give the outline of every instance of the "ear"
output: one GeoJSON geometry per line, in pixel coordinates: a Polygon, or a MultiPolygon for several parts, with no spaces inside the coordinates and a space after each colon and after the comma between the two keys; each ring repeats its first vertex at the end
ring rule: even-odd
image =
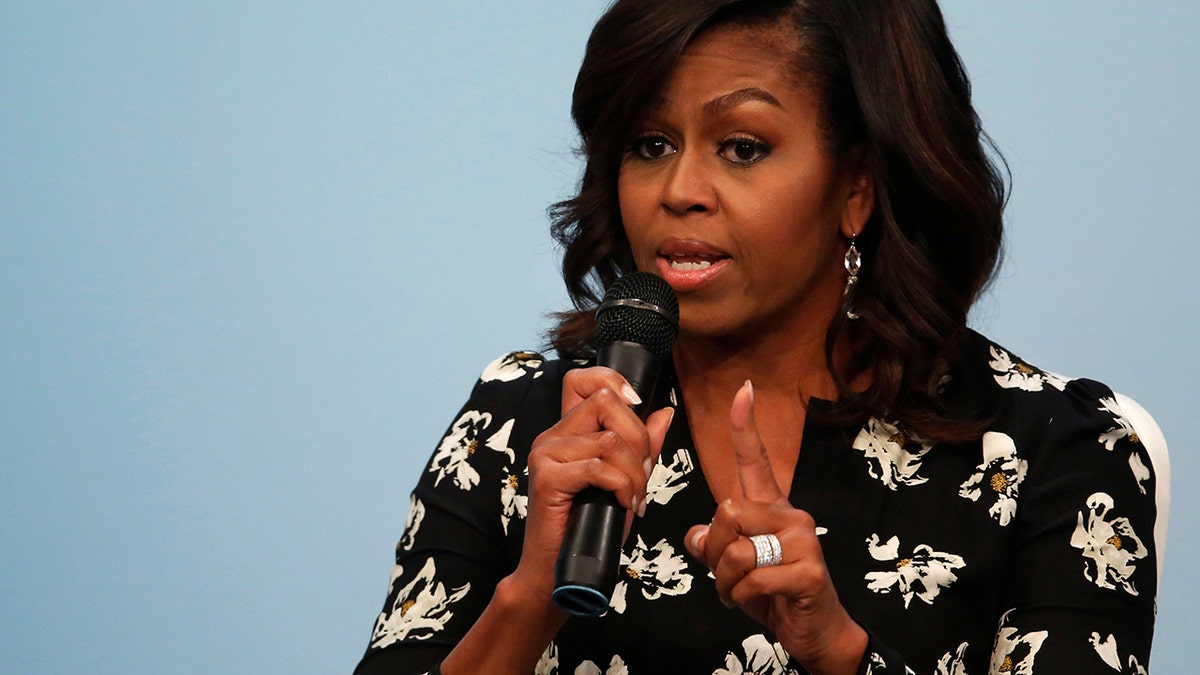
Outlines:
{"type": "Polygon", "coordinates": [[[852,238],[861,234],[875,207],[875,186],[873,173],[869,167],[869,162],[861,148],[855,148],[848,156],[848,171],[846,187],[846,198],[842,214],[841,231],[846,238],[852,238]]]}

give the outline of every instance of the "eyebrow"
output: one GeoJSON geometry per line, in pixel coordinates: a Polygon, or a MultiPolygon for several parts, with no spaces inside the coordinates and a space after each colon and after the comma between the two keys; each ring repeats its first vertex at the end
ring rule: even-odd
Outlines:
{"type": "Polygon", "coordinates": [[[716,98],[705,104],[703,108],[706,115],[713,116],[724,113],[744,103],[752,101],[760,101],[779,108],[783,109],[782,104],[771,93],[756,87],[747,87],[716,98]]]}

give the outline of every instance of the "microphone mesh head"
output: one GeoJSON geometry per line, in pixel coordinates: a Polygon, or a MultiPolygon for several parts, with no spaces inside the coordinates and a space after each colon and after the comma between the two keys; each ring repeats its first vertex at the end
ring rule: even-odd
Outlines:
{"type": "Polygon", "coordinates": [[[596,338],[597,346],[603,346],[616,341],[626,341],[642,345],[660,359],[668,358],[678,331],[679,312],[677,296],[662,278],[648,272],[633,272],[618,278],[607,290],[596,315],[597,329],[596,338]]]}

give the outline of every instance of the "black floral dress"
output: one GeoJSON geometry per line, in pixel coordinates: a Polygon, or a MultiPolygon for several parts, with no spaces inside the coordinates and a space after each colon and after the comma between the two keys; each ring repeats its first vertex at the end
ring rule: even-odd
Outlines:
{"type": "MultiPolygon", "coordinates": [[[[967,368],[947,384],[949,396],[995,414],[995,423],[977,442],[927,445],[886,420],[872,419],[857,429],[822,425],[809,416],[789,500],[815,517],[824,555],[842,604],[871,637],[859,673],[978,675],[986,673],[1145,673],[1150,653],[1156,594],[1155,479],[1149,457],[1111,390],[1095,381],[1065,378],[1033,367],[980,336],[973,334],[966,353],[967,368]]],[[[527,455],[533,438],[557,420],[562,375],[583,363],[548,360],[533,352],[516,352],[490,363],[435,452],[415,490],[386,600],[357,673],[432,673],[489,602],[497,582],[512,571],[519,559],[527,505],[527,455]]],[[[636,520],[623,548],[620,579],[606,615],[593,619],[572,618],[546,648],[535,674],[701,673],[707,675],[803,673],[766,628],[718,602],[710,572],[685,552],[683,539],[690,525],[709,522],[717,507],[701,472],[677,386],[660,387],[660,404],[679,408],[650,481],[645,517],[636,520]]]]}

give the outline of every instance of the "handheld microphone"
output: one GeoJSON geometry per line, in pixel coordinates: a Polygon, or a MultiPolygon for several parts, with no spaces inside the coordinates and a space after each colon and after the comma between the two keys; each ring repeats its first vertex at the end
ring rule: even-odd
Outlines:
{"type": "MultiPolygon", "coordinates": [[[[621,276],[608,289],[596,314],[598,351],[597,365],[612,368],[624,376],[643,402],[633,410],[644,421],[649,416],[662,364],[668,360],[678,331],[679,311],[677,298],[668,284],[658,276],[642,271],[621,276]]],[[[574,499],[563,542],[556,562],[553,601],[561,608],[577,616],[596,617],[608,610],[611,594],[617,582],[626,509],[620,505],[613,493],[592,487],[579,492],[574,499]]]]}

